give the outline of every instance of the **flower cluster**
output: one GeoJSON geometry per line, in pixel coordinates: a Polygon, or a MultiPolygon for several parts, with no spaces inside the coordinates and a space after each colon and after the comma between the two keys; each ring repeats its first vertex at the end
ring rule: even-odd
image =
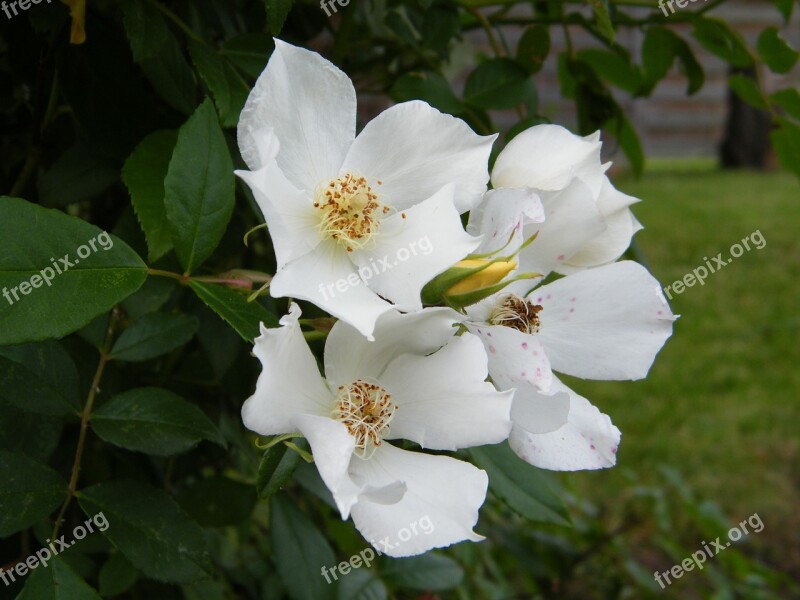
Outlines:
{"type": "Polygon", "coordinates": [[[485,471],[447,455],[423,453],[409,448],[449,451],[508,441],[515,453],[533,466],[556,470],[598,469],[615,465],[620,433],[609,418],[559,380],[554,372],[594,380],[642,379],[671,332],[674,318],[657,282],[638,262],[618,261],[640,226],[628,207],[638,200],[616,190],[604,174],[609,165],[601,163],[599,134],[581,138],[556,125],[537,125],[519,134],[500,152],[490,176],[487,165],[495,136],[478,136],[463,122],[417,100],[396,105],[375,118],[356,136],[356,93],[348,76],[317,54],[276,40],[276,49],[245,105],[238,128],[239,147],[249,170],[236,172],[250,187],[267,223],[278,263],[270,294],[309,301],[338,319],[326,339],[322,374],[301,330],[299,306],[294,301],[276,329],[263,328],[253,350],[263,366],[255,392],[242,408],[245,426],[262,435],[302,434],[309,442],[317,468],[344,519],[351,517],[367,540],[381,539],[425,514],[436,523],[431,536],[416,537],[393,549],[392,556],[410,556],[465,540],[482,540],[473,530],[489,484],[485,471]],[[391,256],[420,239],[430,240],[431,253],[415,255],[367,279],[360,268],[391,256]],[[322,293],[333,281],[358,281],[340,295],[322,293]],[[469,212],[466,231],[460,215],[469,212]]]}

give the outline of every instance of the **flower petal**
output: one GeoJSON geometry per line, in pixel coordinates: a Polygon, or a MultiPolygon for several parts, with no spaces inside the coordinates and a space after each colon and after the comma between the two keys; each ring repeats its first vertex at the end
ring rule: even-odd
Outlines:
{"type": "Polygon", "coordinates": [[[393,557],[415,556],[436,548],[446,547],[465,540],[478,541],[485,539],[472,530],[478,519],[478,511],[485,499],[488,483],[487,473],[470,464],[447,456],[435,456],[398,449],[389,444],[382,444],[370,460],[354,460],[350,466],[354,480],[378,487],[388,485],[398,480],[406,483],[408,490],[398,503],[390,505],[379,504],[363,498],[352,508],[353,521],[357,528],[370,543],[383,553],[393,557]]]}
{"type": "Polygon", "coordinates": [[[602,176],[604,171],[600,161],[601,144],[598,137],[583,138],[575,135],[563,127],[556,125],[545,124],[534,126],[517,135],[500,153],[492,170],[492,183],[495,188],[507,187],[514,188],[530,187],[550,191],[556,191],[566,188],[575,176],[581,178],[592,191],[594,198],[599,194],[602,176]]]}
{"type": "Polygon", "coordinates": [[[428,199],[402,212],[383,219],[373,248],[353,252],[351,258],[359,267],[359,273],[372,289],[395,304],[399,310],[413,311],[422,310],[420,293],[425,284],[473,251],[480,243],[480,239],[469,236],[464,230],[458,213],[453,206],[453,184],[447,184],[428,199]]]}
{"type": "Polygon", "coordinates": [[[645,377],[656,355],[672,332],[672,323],[676,318],[670,311],[659,284],[644,267],[632,261],[624,261],[573,274],[538,289],[531,295],[530,299],[544,308],[538,314],[541,324],[537,335],[545,348],[553,369],[574,376],[591,379],[640,379],[645,377]]]}
{"type": "Polygon", "coordinates": [[[241,114],[238,129],[239,148],[245,161],[252,171],[263,167],[253,133],[264,127],[272,127],[282,145],[276,161],[281,170],[296,188],[310,193],[319,185],[337,176],[349,148],[355,138],[356,108],[356,96],[352,83],[344,73],[315,52],[296,47],[276,39],[274,52],[251,92],[241,114]]]}
{"type": "Polygon", "coordinates": [[[343,321],[336,322],[327,338],[324,356],[326,379],[335,387],[349,384],[360,378],[379,378],[388,364],[396,357],[405,353],[427,355],[441,348],[455,333],[454,325],[461,320],[460,314],[448,308],[428,308],[419,312],[404,314],[394,311],[385,312],[378,320],[374,332],[375,341],[369,341],[356,329],[343,321]]]}
{"type": "Polygon", "coordinates": [[[456,183],[455,204],[460,214],[475,206],[485,192],[489,176],[487,166],[492,145],[497,136],[478,136],[461,120],[438,111],[422,101],[412,101],[396,105],[386,110],[366,125],[351,147],[344,162],[343,171],[356,173],[383,182],[376,190],[380,196],[380,201],[402,211],[431,196],[451,181],[456,183]]]}
{"type": "Polygon", "coordinates": [[[497,389],[510,389],[522,385],[532,385],[545,392],[549,390],[553,375],[547,354],[537,336],[528,334],[513,328],[503,326],[468,323],[469,330],[480,337],[488,353],[489,363],[489,373],[497,389]]]}
{"type": "Polygon", "coordinates": [[[382,314],[392,309],[392,305],[382,299],[373,291],[365,285],[358,275],[344,248],[332,240],[322,241],[312,252],[289,263],[277,272],[270,285],[270,292],[273,297],[292,297],[309,301],[331,314],[351,324],[371,340],[376,320],[382,314]]]}
{"type": "Polygon", "coordinates": [[[506,439],[511,427],[509,415],[514,392],[497,392],[492,384],[485,381],[487,374],[487,357],[481,341],[476,336],[466,333],[452,339],[447,345],[429,356],[405,354],[392,361],[378,382],[390,393],[397,407],[387,439],[406,439],[416,442],[424,448],[447,450],[498,443],[506,439]]]}
{"type": "Polygon", "coordinates": [[[570,396],[565,392],[551,388],[547,395],[541,393],[533,386],[523,384],[516,388],[511,414],[514,427],[523,429],[531,433],[538,434],[548,433],[557,430],[567,423],[570,410],[570,396]]]}
{"type": "Polygon", "coordinates": [[[547,433],[537,433],[526,429],[522,423],[515,423],[509,442],[510,446],[519,457],[537,467],[559,471],[591,470],[611,467],[616,464],[616,454],[622,433],[613,424],[608,416],[602,413],[585,398],[577,394],[559,381],[555,380],[552,388],[559,394],[567,394],[569,398],[569,413],[567,423],[557,430],[547,433]]]}
{"type": "Polygon", "coordinates": [[[635,220],[629,206],[641,200],[618,191],[604,175],[600,195],[597,201],[597,206],[606,225],[606,230],[588,242],[575,254],[570,257],[565,265],[559,268],[559,272],[566,273],[573,272],[577,269],[593,267],[610,263],[618,259],[630,245],[632,236],[642,228],[635,220]]]}
{"type": "Polygon", "coordinates": [[[279,144],[277,138],[269,128],[253,133],[260,149],[262,167],[255,171],[239,171],[235,172],[251,189],[265,219],[276,254],[278,269],[282,268],[286,263],[313,250],[321,240],[317,227],[320,218],[319,211],[314,209],[310,195],[297,189],[292,183],[288,181],[278,166],[276,160],[279,144]]]}
{"type": "Polygon", "coordinates": [[[483,236],[483,240],[476,253],[490,253],[504,247],[503,253],[507,255],[513,254],[524,243],[523,226],[533,223],[542,223],[545,219],[544,207],[538,194],[533,189],[501,188],[488,191],[478,206],[470,212],[467,232],[475,236],[483,236]],[[514,237],[510,245],[506,245],[513,232],[514,237]]]}
{"type": "Polygon", "coordinates": [[[273,435],[296,432],[292,419],[298,414],[328,415],[333,407],[334,398],[321,376],[315,360],[303,336],[298,321],[302,311],[296,304],[292,304],[288,315],[283,316],[280,321],[281,327],[269,329],[261,325],[261,335],[255,340],[254,353],[262,364],[262,371],[258,379],[255,392],[244,404],[242,410],[243,422],[247,428],[262,435],[273,435]]]}
{"type": "MultiPolygon", "coordinates": [[[[565,189],[559,192],[542,192],[541,198],[546,214],[544,224],[530,226],[530,233],[526,229],[525,236],[531,235],[538,227],[539,233],[535,240],[519,253],[519,271],[540,273],[544,276],[555,270],[572,255],[605,230],[605,225],[589,188],[579,179],[573,179],[565,189]]],[[[532,286],[526,282],[519,282],[508,289],[516,291],[521,288],[520,284],[527,284],[527,290],[532,286]]]]}
{"type": "Polygon", "coordinates": [[[348,519],[352,506],[357,502],[363,486],[355,485],[348,472],[355,448],[355,440],[343,424],[326,416],[308,415],[297,415],[292,420],[293,424],[307,439],[311,447],[315,464],[323,481],[332,494],[343,519],[348,519]]]}

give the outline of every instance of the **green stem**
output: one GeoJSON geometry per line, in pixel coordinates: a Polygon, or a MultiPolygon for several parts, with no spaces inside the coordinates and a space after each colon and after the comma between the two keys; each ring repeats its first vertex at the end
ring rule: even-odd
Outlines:
{"type": "Polygon", "coordinates": [[[190,279],[188,276],[168,271],[157,269],[149,268],[148,273],[149,275],[166,277],[178,280],[180,282],[185,285],[190,279]]]}
{"type": "Polygon", "coordinates": [[[252,290],[252,281],[242,279],[208,276],[189,277],[188,279],[209,283],[215,283],[237,287],[244,288],[248,290],[252,290]]]}
{"type": "Polygon", "coordinates": [[[115,307],[112,311],[103,347],[100,351],[100,359],[90,387],[86,402],[82,413],[79,437],[68,488],[68,493],[55,521],[51,539],[56,540],[62,523],[72,499],[76,495],[82,459],[86,442],[92,410],[99,390],[99,385],[106,367],[113,340],[116,327],[119,317],[119,310],[115,307]]]}
{"type": "Polygon", "coordinates": [[[303,332],[304,338],[308,341],[321,340],[325,340],[328,334],[326,332],[316,331],[312,331],[310,332],[303,332]]]}
{"type": "Polygon", "coordinates": [[[501,57],[505,55],[496,37],[492,25],[478,8],[470,7],[467,9],[478,21],[486,33],[490,44],[491,45],[496,56],[501,57]]]}
{"type": "Polygon", "coordinates": [[[205,44],[205,41],[199,36],[179,17],[171,10],[155,0],[150,0],[152,4],[187,35],[191,39],[197,42],[205,44]]]}

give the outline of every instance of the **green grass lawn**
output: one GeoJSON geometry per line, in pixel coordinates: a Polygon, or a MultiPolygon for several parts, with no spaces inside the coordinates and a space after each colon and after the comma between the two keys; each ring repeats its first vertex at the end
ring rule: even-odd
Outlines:
{"type": "Polygon", "coordinates": [[[794,177],[781,173],[734,173],[673,166],[653,169],[638,180],[619,176],[615,182],[621,190],[643,199],[633,210],[645,227],[635,238],[641,258],[663,285],[674,282],[721,251],[728,258],[730,246],[759,229],[767,246],[744,254],[707,279],[704,286],[693,286],[671,300],[673,311],[681,317],[645,382],[570,382],[610,416],[623,433],[617,468],[608,471],[560,476],[585,495],[611,501],[629,473],[645,484],[659,484],[659,466],[667,465],[678,470],[699,496],[718,503],[729,516],[738,521],[758,511],[766,526],[756,543],[768,545],[770,560],[800,576],[800,448],[800,309],[800,186],[794,177]]]}

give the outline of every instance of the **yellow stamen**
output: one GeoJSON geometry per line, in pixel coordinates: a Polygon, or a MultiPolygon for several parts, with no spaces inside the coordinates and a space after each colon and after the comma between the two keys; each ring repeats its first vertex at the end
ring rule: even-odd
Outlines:
{"type": "Polygon", "coordinates": [[[378,385],[359,379],[347,386],[339,386],[336,406],[332,414],[333,418],[343,423],[354,438],[356,443],[356,455],[362,458],[369,458],[382,441],[389,431],[389,424],[392,419],[397,408],[388,392],[378,385]]]}

